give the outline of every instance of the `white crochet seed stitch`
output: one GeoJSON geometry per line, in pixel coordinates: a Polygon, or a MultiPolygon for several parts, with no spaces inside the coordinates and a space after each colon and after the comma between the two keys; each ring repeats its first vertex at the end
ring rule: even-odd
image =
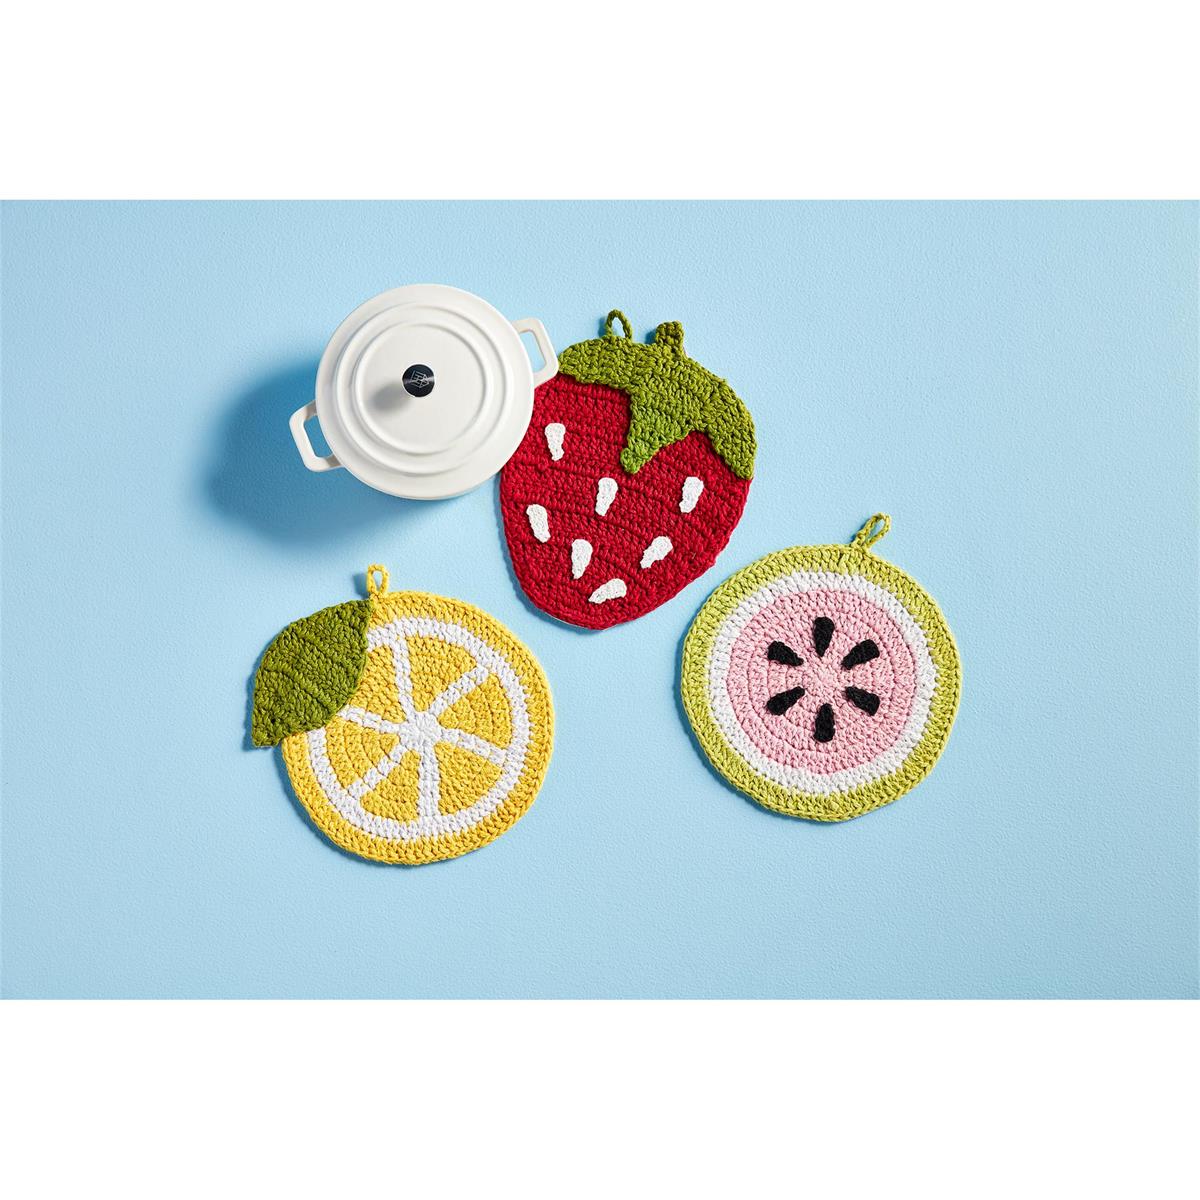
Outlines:
{"type": "Polygon", "coordinates": [[[704,481],[696,476],[688,476],[684,481],[681,492],[681,498],[679,504],[680,513],[689,513],[693,511],[704,489],[704,481]]]}
{"type": "Polygon", "coordinates": [[[577,579],[581,578],[590,563],[593,551],[591,543],[585,539],[575,539],[571,546],[571,556],[572,578],[577,579]]]}
{"type": "Polygon", "coordinates": [[[550,534],[547,509],[543,506],[536,504],[527,505],[526,515],[535,538],[540,542],[545,543],[550,540],[550,534]]]}
{"type": "Polygon", "coordinates": [[[618,486],[615,480],[610,477],[601,477],[597,484],[597,497],[595,505],[595,512],[600,516],[605,516],[617,494],[618,486]]]}
{"type": "Polygon", "coordinates": [[[544,432],[551,460],[556,462],[562,459],[564,451],[565,424],[560,423],[547,424],[544,432]]]}
{"type": "Polygon", "coordinates": [[[501,805],[521,775],[531,735],[526,695],[517,675],[499,653],[461,625],[429,618],[402,617],[367,631],[368,650],[386,646],[391,649],[396,687],[405,722],[394,722],[352,705],[339,710],[338,717],[399,737],[398,745],[359,779],[344,787],[339,781],[328,756],[325,726],[305,735],[310,766],[328,801],[346,821],[367,833],[383,839],[405,841],[463,831],[477,825],[501,805]],[[475,665],[443,690],[422,713],[415,710],[406,639],[414,636],[440,639],[463,648],[475,659],[475,665]],[[437,742],[445,742],[485,758],[501,769],[499,778],[484,796],[468,807],[448,815],[439,811],[440,775],[435,749],[437,742]],[[442,726],[436,717],[493,675],[506,695],[511,715],[512,736],[508,747],[499,747],[475,735],[442,726]],[[410,750],[418,753],[418,818],[405,823],[367,811],[361,801],[391,774],[410,750]]]}
{"type": "Polygon", "coordinates": [[[656,536],[647,547],[642,556],[640,564],[642,569],[646,569],[665,558],[674,549],[671,540],[665,536],[656,536]]]}
{"type": "Polygon", "coordinates": [[[925,731],[936,683],[936,672],[924,634],[900,601],[891,593],[863,577],[832,572],[797,571],[773,580],[743,600],[725,619],[715,635],[707,670],[709,701],[713,713],[728,742],[757,774],[782,787],[822,796],[838,794],[887,776],[900,768],[925,731]],[[852,768],[823,775],[770,760],[754,745],[735,717],[727,686],[730,658],[736,638],[757,614],[782,596],[813,590],[850,590],[879,606],[895,621],[916,663],[916,686],[909,717],[896,742],[874,759],[852,768]]]}
{"type": "Polygon", "coordinates": [[[625,581],[614,577],[595,590],[589,597],[590,603],[599,604],[609,600],[624,597],[627,592],[625,581]]]}

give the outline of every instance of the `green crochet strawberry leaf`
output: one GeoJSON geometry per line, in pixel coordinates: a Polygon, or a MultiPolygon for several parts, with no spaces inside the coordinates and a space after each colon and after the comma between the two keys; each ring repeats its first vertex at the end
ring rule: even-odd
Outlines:
{"type": "Polygon", "coordinates": [[[620,390],[630,397],[631,423],[621,458],[623,468],[633,475],[659,451],[696,431],[705,432],[717,454],[738,478],[752,478],[756,444],[753,422],[749,412],[728,384],[683,353],[683,328],[677,321],[659,324],[652,344],[635,343],[624,315],[615,310],[607,318],[605,336],[572,345],[559,355],[559,371],[585,383],[597,383],[620,390]],[[614,318],[619,318],[626,330],[624,338],[611,331],[614,318]]]}
{"type": "Polygon", "coordinates": [[[288,625],[266,649],[256,673],[250,735],[255,746],[271,746],[292,734],[322,727],[350,699],[357,687],[365,665],[370,601],[365,599],[332,606],[288,625]]]}

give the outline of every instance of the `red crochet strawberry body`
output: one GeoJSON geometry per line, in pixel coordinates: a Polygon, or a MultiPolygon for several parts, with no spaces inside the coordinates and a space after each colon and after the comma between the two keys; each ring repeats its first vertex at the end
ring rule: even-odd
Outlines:
{"type": "Polygon", "coordinates": [[[560,358],[560,373],[536,390],[532,421],[524,440],[501,474],[500,501],[514,573],[530,599],[553,617],[595,630],[637,618],[670,598],[711,566],[741,516],[749,487],[746,436],[753,462],[753,427],[746,412],[728,386],[682,355],[682,330],[661,325],[655,345],[643,346],[611,335],[567,349],[560,358]]]}

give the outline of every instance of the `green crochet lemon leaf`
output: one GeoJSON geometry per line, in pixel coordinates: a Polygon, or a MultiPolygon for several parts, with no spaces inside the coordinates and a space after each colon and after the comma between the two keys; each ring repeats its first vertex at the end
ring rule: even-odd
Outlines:
{"type": "Polygon", "coordinates": [[[271,746],[292,734],[322,727],[350,699],[357,687],[365,667],[370,601],[365,599],[332,606],[288,625],[267,648],[256,673],[250,735],[255,746],[271,746]]]}
{"type": "Polygon", "coordinates": [[[652,344],[636,343],[632,338],[628,321],[615,309],[607,318],[605,336],[572,345],[559,355],[559,371],[585,383],[598,383],[624,392],[630,397],[630,427],[620,460],[624,469],[633,475],[659,451],[696,431],[705,432],[718,455],[738,478],[752,478],[756,446],[754,426],[748,410],[729,385],[683,352],[683,328],[677,321],[659,324],[652,344]],[[613,318],[620,319],[626,330],[624,338],[612,332],[613,318]]]}

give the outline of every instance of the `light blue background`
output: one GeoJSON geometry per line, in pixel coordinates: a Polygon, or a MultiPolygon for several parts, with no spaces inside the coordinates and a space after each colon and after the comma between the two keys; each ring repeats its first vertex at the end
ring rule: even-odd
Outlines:
{"type": "Polygon", "coordinates": [[[8,996],[1192,997],[1197,993],[1197,207],[1185,204],[442,204],[9,205],[3,209],[3,989],[8,996]],[[508,572],[492,483],[452,502],[412,505],[300,467],[285,418],[308,397],[323,342],[346,313],[375,291],[413,281],[445,281],[484,295],[509,317],[540,316],[559,347],[596,335],[602,314],[620,305],[643,336],[664,318],[683,321],[690,353],[731,381],[753,410],[762,446],[745,516],[714,571],[635,624],[592,635],[552,622],[523,601],[508,572]],[[388,563],[394,584],[467,598],[507,622],[541,657],[557,697],[557,741],[548,781],[529,815],[494,845],[462,859],[409,871],[362,863],[334,850],[297,811],[275,752],[246,748],[247,682],[265,645],[288,620],[357,594],[366,564],[388,563]],[[846,539],[878,508],[894,517],[882,553],[916,576],[942,604],[965,664],[963,705],[945,756],[927,781],[891,808],[828,827],[769,815],[722,784],[695,749],[675,696],[680,639],[705,596],[737,567],[783,545],[846,539]]]}

